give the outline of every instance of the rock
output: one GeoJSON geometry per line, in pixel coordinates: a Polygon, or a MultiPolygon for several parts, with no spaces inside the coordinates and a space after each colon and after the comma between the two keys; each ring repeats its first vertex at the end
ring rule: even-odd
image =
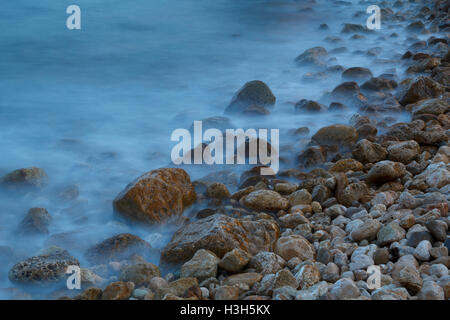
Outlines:
{"type": "Polygon", "coordinates": [[[285,267],[286,263],[284,259],[278,255],[272,252],[262,251],[252,257],[249,263],[249,267],[256,270],[256,272],[263,274],[263,275],[276,273],[285,267]]]}
{"type": "Polygon", "coordinates": [[[226,253],[223,257],[221,261],[219,263],[219,267],[229,272],[238,272],[244,268],[249,262],[251,257],[250,256],[247,252],[238,248],[236,248],[231,251],[226,253]]]}
{"type": "Polygon", "coordinates": [[[209,185],[206,192],[208,197],[218,199],[225,199],[230,198],[231,195],[225,184],[221,183],[214,183],[210,185],[209,185]]]}
{"type": "Polygon", "coordinates": [[[104,290],[101,297],[102,300],[126,300],[130,298],[133,292],[134,288],[134,284],[130,282],[126,282],[118,281],[119,282],[114,282],[108,285],[104,290]]]}
{"type": "Polygon", "coordinates": [[[277,192],[283,195],[288,195],[296,191],[297,189],[297,185],[292,183],[277,183],[276,185],[275,183],[274,190],[277,192]]]}
{"type": "Polygon", "coordinates": [[[187,297],[191,292],[195,292],[200,290],[197,278],[189,277],[187,278],[181,278],[175,281],[169,283],[168,286],[157,289],[155,298],[159,300],[163,298],[167,295],[171,295],[179,297],[187,297]]]}
{"type": "Polygon", "coordinates": [[[369,219],[363,224],[358,227],[351,232],[351,237],[354,241],[359,242],[365,239],[371,240],[375,238],[377,234],[381,227],[381,223],[377,220],[373,219],[369,219]]]}
{"type": "Polygon", "coordinates": [[[200,282],[211,277],[216,277],[218,266],[220,260],[215,254],[208,250],[200,249],[194,255],[191,260],[187,261],[181,268],[181,277],[192,277],[197,278],[200,282]]]}
{"type": "Polygon", "coordinates": [[[377,163],[370,169],[367,175],[367,181],[371,183],[382,183],[394,180],[401,177],[406,174],[406,169],[404,165],[400,162],[396,162],[385,160],[377,163]]]}
{"type": "Polygon", "coordinates": [[[134,254],[140,254],[146,257],[151,253],[151,247],[149,243],[134,235],[124,233],[126,234],[119,234],[109,238],[93,246],[87,250],[86,255],[87,259],[93,264],[100,264],[107,263],[111,261],[120,261],[128,258],[134,254]]]}
{"type": "Polygon", "coordinates": [[[322,112],[327,111],[328,108],[324,105],[312,100],[303,99],[301,100],[295,104],[295,111],[298,112],[313,112],[311,113],[322,112]]]}
{"type": "Polygon", "coordinates": [[[275,104],[276,98],[269,87],[263,82],[258,80],[254,80],[246,83],[235,95],[227,108],[226,107],[225,113],[228,114],[238,113],[248,109],[249,105],[256,105],[262,107],[271,106],[275,104]]]}
{"type": "Polygon", "coordinates": [[[273,292],[277,289],[285,286],[289,286],[295,289],[299,287],[296,279],[288,269],[282,269],[275,274],[271,274],[267,275],[261,280],[259,288],[258,293],[262,295],[272,296],[273,292]]]}
{"type": "Polygon", "coordinates": [[[150,280],[156,277],[160,277],[161,275],[159,268],[155,265],[151,263],[141,263],[126,267],[121,273],[119,279],[124,282],[133,282],[135,286],[140,286],[148,284],[150,280]]]}
{"type": "Polygon", "coordinates": [[[402,142],[391,145],[387,149],[388,155],[388,159],[392,161],[399,162],[404,163],[402,164],[407,164],[416,158],[420,153],[420,147],[418,143],[413,140],[402,142]]]}
{"type": "Polygon", "coordinates": [[[448,224],[443,221],[435,220],[433,220],[426,223],[426,226],[429,231],[434,238],[438,241],[444,242],[447,238],[448,224]]]}
{"type": "Polygon", "coordinates": [[[408,106],[413,114],[414,116],[424,114],[432,114],[438,116],[445,113],[449,108],[448,103],[445,102],[445,100],[435,99],[430,99],[426,100],[422,100],[416,103],[409,106],[408,106]]]}
{"type": "Polygon", "coordinates": [[[432,237],[428,231],[424,228],[418,229],[414,229],[415,226],[409,230],[407,236],[407,246],[413,247],[415,248],[421,241],[425,240],[432,241],[432,237]]]}
{"type": "Polygon", "coordinates": [[[389,251],[387,248],[377,248],[377,249],[374,254],[373,258],[376,265],[384,264],[388,263],[390,258],[389,251]]]}
{"type": "Polygon", "coordinates": [[[343,173],[350,171],[362,171],[363,169],[363,165],[359,161],[352,159],[342,159],[338,161],[330,168],[331,173],[332,172],[345,172],[343,173]]]}
{"type": "Polygon", "coordinates": [[[342,77],[344,80],[351,81],[356,81],[367,80],[371,78],[372,78],[373,74],[372,73],[369,69],[360,67],[352,67],[347,69],[342,73],[342,77]]]}
{"type": "Polygon", "coordinates": [[[419,272],[413,267],[408,265],[404,267],[399,271],[399,275],[396,279],[400,284],[410,291],[415,294],[415,293],[419,292],[422,287],[422,279],[420,276],[419,272]]]}
{"type": "Polygon", "coordinates": [[[294,229],[296,227],[300,224],[308,223],[308,219],[301,213],[296,212],[292,214],[286,214],[279,218],[280,224],[282,227],[294,229]]]}
{"type": "Polygon", "coordinates": [[[247,285],[251,287],[256,283],[260,281],[263,277],[264,276],[259,273],[252,272],[249,272],[245,273],[241,273],[230,276],[226,278],[223,282],[224,285],[231,285],[231,286],[235,285],[239,285],[243,284],[247,285]]]}
{"type": "Polygon", "coordinates": [[[182,169],[176,168],[163,168],[148,172],[137,179],[126,187],[116,198],[113,204],[116,211],[126,218],[132,221],[150,224],[162,223],[167,221],[171,218],[180,216],[185,208],[194,202],[196,198],[194,187],[191,183],[189,175],[182,169]]]}
{"type": "Polygon", "coordinates": [[[364,106],[367,102],[367,98],[360,92],[360,88],[356,82],[344,82],[333,89],[328,98],[330,102],[336,102],[351,106],[360,107],[364,106]]]}
{"type": "Polygon", "coordinates": [[[214,296],[215,300],[238,300],[239,296],[239,288],[234,286],[222,286],[215,289],[215,291],[214,296]]]}
{"type": "Polygon", "coordinates": [[[308,147],[304,152],[299,155],[298,159],[301,164],[307,168],[319,165],[325,162],[325,156],[324,152],[321,147],[315,146],[311,146],[313,147],[308,147]]]}
{"type": "Polygon", "coordinates": [[[430,164],[424,172],[415,178],[419,178],[424,177],[428,186],[437,188],[441,188],[449,184],[450,184],[450,173],[447,169],[447,165],[443,162],[439,162],[430,164]]]}
{"type": "Polygon", "coordinates": [[[28,213],[21,222],[19,226],[19,233],[26,235],[47,234],[49,233],[48,228],[52,219],[51,215],[48,212],[45,208],[31,208],[28,213]]]}
{"type": "Polygon", "coordinates": [[[302,65],[309,66],[307,65],[324,66],[325,64],[325,60],[328,56],[327,50],[325,48],[321,47],[314,47],[306,50],[295,59],[295,61],[298,65],[302,65]]]}
{"type": "Polygon", "coordinates": [[[48,184],[48,177],[46,173],[43,169],[35,167],[28,168],[24,168],[16,170],[6,175],[2,178],[0,182],[0,186],[10,190],[26,190],[30,189],[33,190],[40,189],[44,187],[48,184]]]}
{"type": "Polygon", "coordinates": [[[445,298],[444,292],[443,288],[439,286],[436,282],[432,281],[425,281],[422,288],[418,294],[417,296],[419,300],[444,300],[445,298]]]}
{"type": "Polygon", "coordinates": [[[295,277],[301,289],[307,289],[311,287],[317,283],[321,280],[321,275],[319,270],[315,265],[311,265],[307,264],[300,268],[300,269],[295,275],[295,277]]]}
{"type": "Polygon", "coordinates": [[[71,256],[66,250],[55,247],[50,247],[39,254],[17,263],[10,269],[8,276],[10,281],[16,284],[29,284],[46,285],[52,283],[63,282],[66,278],[66,271],[68,266],[74,265],[79,266],[78,260],[71,256]]]}
{"type": "Polygon", "coordinates": [[[274,252],[280,256],[287,261],[295,257],[297,257],[302,261],[308,260],[313,261],[315,254],[315,250],[313,245],[303,237],[299,235],[292,235],[286,236],[280,238],[276,243],[274,252]]]}
{"type": "Polygon", "coordinates": [[[321,128],[316,134],[313,135],[312,140],[319,144],[324,145],[343,145],[348,146],[356,142],[358,137],[357,133],[355,128],[349,126],[343,125],[332,125],[321,128]]]}
{"type": "Polygon", "coordinates": [[[373,163],[384,160],[387,156],[387,152],[385,148],[378,144],[369,141],[364,138],[356,143],[352,151],[352,155],[358,160],[364,164],[367,163],[373,163]]]}
{"type": "Polygon", "coordinates": [[[287,200],[281,196],[277,192],[269,190],[256,190],[245,197],[243,201],[244,205],[250,208],[255,210],[266,211],[275,211],[284,210],[288,208],[289,204],[288,200],[287,200]]]}
{"type": "Polygon", "coordinates": [[[100,300],[102,295],[102,291],[100,288],[92,287],[82,291],[84,292],[74,297],[75,300],[100,300]]]}
{"type": "Polygon", "coordinates": [[[379,77],[372,77],[361,85],[361,90],[369,92],[376,91],[374,92],[383,91],[390,91],[394,90],[397,86],[397,84],[394,80],[386,79],[379,77]]]}
{"type": "Polygon", "coordinates": [[[399,226],[397,222],[391,222],[380,229],[377,235],[378,245],[383,246],[389,244],[393,242],[399,241],[404,238],[406,233],[404,229],[399,226]]]}
{"type": "Polygon", "coordinates": [[[370,197],[370,193],[369,189],[365,183],[363,182],[356,182],[358,183],[353,183],[346,186],[343,190],[338,192],[336,196],[339,202],[344,205],[347,206],[351,206],[355,201],[366,200],[370,197]]]}
{"type": "Polygon", "coordinates": [[[341,33],[365,33],[371,31],[362,25],[349,23],[345,23],[343,28],[341,31],[341,33]]]}
{"type": "Polygon", "coordinates": [[[425,30],[425,25],[420,21],[416,21],[411,23],[405,28],[409,31],[421,32],[425,30]]]}
{"type": "Polygon", "coordinates": [[[270,115],[270,111],[266,109],[267,108],[254,104],[250,104],[252,105],[247,106],[242,112],[243,115],[252,116],[265,116],[270,115]]]}
{"type": "Polygon", "coordinates": [[[360,293],[358,288],[353,281],[353,280],[347,278],[343,278],[334,283],[334,284],[329,291],[333,298],[337,300],[345,300],[354,299],[360,296],[360,293]]]}
{"type": "Polygon", "coordinates": [[[432,247],[431,243],[427,240],[422,240],[417,246],[414,251],[414,257],[420,261],[428,261],[430,258],[430,250],[432,247]]]}
{"type": "Polygon", "coordinates": [[[216,214],[211,216],[185,225],[174,234],[171,240],[163,250],[161,257],[162,263],[181,263],[191,259],[194,254],[200,249],[210,250],[220,258],[235,248],[239,248],[251,254],[255,254],[260,251],[266,250],[271,250],[279,235],[279,229],[276,223],[270,220],[259,220],[255,221],[241,220],[230,217],[220,214],[216,214]]]}
{"type": "Polygon", "coordinates": [[[326,282],[334,283],[339,280],[340,276],[339,267],[334,263],[333,262],[329,262],[323,272],[322,275],[323,280],[328,281],[326,282]]]}
{"type": "Polygon", "coordinates": [[[292,193],[289,197],[289,202],[290,206],[303,205],[307,205],[311,204],[312,200],[312,195],[306,189],[302,189],[292,193]]]}
{"type": "Polygon", "coordinates": [[[403,105],[411,104],[419,101],[424,99],[439,98],[445,91],[445,87],[433,80],[427,77],[420,77],[411,83],[406,90],[401,91],[399,102],[403,105]]]}

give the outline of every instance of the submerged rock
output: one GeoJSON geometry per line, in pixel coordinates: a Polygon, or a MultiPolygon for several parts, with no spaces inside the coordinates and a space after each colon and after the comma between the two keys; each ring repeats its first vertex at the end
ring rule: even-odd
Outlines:
{"type": "Polygon", "coordinates": [[[51,215],[48,212],[45,208],[31,208],[28,213],[21,222],[19,226],[19,232],[24,235],[49,234],[48,227],[52,219],[51,215]]]}
{"type": "Polygon", "coordinates": [[[126,234],[119,234],[109,238],[93,246],[86,251],[86,256],[89,261],[94,264],[100,264],[107,263],[111,261],[118,261],[129,258],[132,255],[136,253],[147,257],[151,252],[151,245],[137,236],[124,233],[126,234]]]}
{"type": "Polygon", "coordinates": [[[163,168],[148,172],[127,186],[116,198],[113,204],[116,211],[123,216],[131,221],[140,222],[147,224],[154,224],[166,222],[171,218],[180,216],[185,208],[194,202],[196,198],[196,193],[188,175],[183,169],[175,168],[163,168]]]}
{"type": "Polygon", "coordinates": [[[227,114],[239,113],[247,110],[248,113],[248,107],[252,105],[256,105],[262,107],[271,106],[275,104],[276,98],[269,87],[263,82],[258,80],[254,80],[246,83],[235,95],[229,105],[225,110],[226,115],[227,114]]]}
{"type": "Polygon", "coordinates": [[[326,49],[322,47],[314,47],[306,50],[295,59],[295,62],[299,65],[304,65],[309,66],[307,65],[324,66],[325,64],[325,58],[329,57],[328,56],[328,53],[326,49]]]}
{"type": "Polygon", "coordinates": [[[349,81],[356,81],[367,80],[371,78],[372,78],[373,74],[372,73],[369,69],[360,67],[353,67],[346,69],[342,74],[342,78],[349,81]]]}
{"type": "Polygon", "coordinates": [[[39,189],[47,185],[48,181],[48,177],[46,173],[43,169],[35,167],[28,168],[24,168],[16,170],[6,175],[2,178],[0,182],[0,186],[11,190],[26,189],[39,189]]]}

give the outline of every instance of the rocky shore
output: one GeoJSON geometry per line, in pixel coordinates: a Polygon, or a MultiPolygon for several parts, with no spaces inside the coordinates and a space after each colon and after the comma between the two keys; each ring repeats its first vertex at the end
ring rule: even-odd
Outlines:
{"type": "MultiPolygon", "coordinates": [[[[375,76],[371,70],[357,66],[346,68],[333,64],[332,53],[321,47],[311,48],[293,58],[295,64],[311,69],[305,76],[310,82],[340,72],[343,82],[317,101],[302,99],[293,106],[292,113],[315,113],[321,115],[342,110],[355,110],[349,124],[330,124],[311,134],[308,128],[292,128],[292,135],[307,141],[303,150],[295,150],[298,154],[295,165],[270,176],[262,176],[257,166],[238,177],[233,171],[222,171],[193,181],[183,168],[161,168],[148,172],[129,184],[112,202],[118,218],[128,223],[149,226],[174,224],[179,227],[161,253],[135,234],[121,233],[92,245],[82,257],[73,256],[67,248],[49,246],[34,256],[17,262],[9,248],[0,247],[0,260],[14,262],[8,274],[12,287],[0,290],[17,299],[32,298],[28,287],[40,288],[57,285],[47,297],[53,299],[110,300],[141,299],[260,300],[272,299],[293,300],[448,300],[450,296],[450,249],[448,204],[450,196],[450,130],[450,52],[448,48],[450,25],[450,1],[399,1],[382,1],[383,25],[400,25],[409,35],[407,48],[397,64],[406,72],[391,72],[375,76]],[[80,265],[82,290],[77,292],[65,289],[65,269],[70,265],[80,265]],[[377,266],[380,271],[378,287],[370,286],[370,266],[377,266]],[[394,115],[407,112],[410,121],[398,122],[394,115]],[[200,208],[189,217],[184,214],[188,208],[200,208]],[[160,256],[159,266],[148,261],[154,256],[160,256]],[[419,36],[427,36],[427,40],[420,40],[419,36]]],[[[263,81],[250,81],[238,91],[225,111],[226,116],[252,115],[270,117],[277,97],[263,81]]],[[[15,170],[1,179],[1,187],[9,192],[43,189],[51,179],[40,167],[15,170]]],[[[17,227],[19,233],[47,235],[53,217],[45,208],[32,208],[17,227]]],[[[340,37],[355,40],[375,31],[367,30],[365,26],[348,23],[341,29],[340,37]]],[[[72,188],[60,193],[63,200],[75,196],[78,191],[72,188]]]]}

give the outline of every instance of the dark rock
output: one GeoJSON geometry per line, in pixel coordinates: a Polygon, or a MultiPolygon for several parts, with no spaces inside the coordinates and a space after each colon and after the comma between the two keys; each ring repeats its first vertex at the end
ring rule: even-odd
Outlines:
{"type": "Polygon", "coordinates": [[[276,99],[269,87],[263,82],[258,80],[254,80],[246,83],[235,95],[232,100],[229,106],[226,108],[225,113],[229,114],[241,112],[247,109],[251,105],[257,105],[263,107],[275,105],[276,99]]]}
{"type": "Polygon", "coordinates": [[[295,108],[296,112],[320,112],[327,111],[327,107],[326,106],[315,101],[303,99],[301,100],[295,104],[295,108]]]}
{"type": "Polygon", "coordinates": [[[51,215],[50,215],[46,209],[42,208],[31,208],[28,213],[21,222],[19,226],[19,232],[22,234],[27,235],[44,234],[48,234],[48,227],[52,219],[51,215]]]}

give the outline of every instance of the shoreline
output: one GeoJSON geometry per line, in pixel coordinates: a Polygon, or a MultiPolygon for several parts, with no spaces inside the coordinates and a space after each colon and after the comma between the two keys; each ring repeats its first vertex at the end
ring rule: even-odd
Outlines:
{"type": "MultiPolygon", "coordinates": [[[[409,44],[400,58],[394,54],[393,61],[399,60],[408,77],[402,79],[395,69],[377,76],[369,69],[355,66],[341,70],[333,64],[332,54],[336,51],[314,46],[292,59],[303,68],[310,69],[306,79],[310,81],[341,73],[342,83],[317,100],[302,99],[292,106],[294,114],[326,115],[331,112],[355,112],[348,124],[329,124],[311,135],[308,128],[297,128],[292,134],[296,141],[303,141],[300,153],[292,146],[280,154],[291,156],[276,176],[262,176],[258,167],[245,171],[239,178],[234,172],[223,170],[194,181],[182,167],[155,169],[132,182],[113,200],[114,209],[124,221],[150,226],[176,220],[177,230],[165,248],[159,252],[138,236],[126,233],[113,236],[91,247],[85,254],[89,267],[81,264],[83,293],[60,289],[49,294],[51,298],[100,299],[109,300],[122,299],[175,300],[179,299],[256,300],[272,299],[301,300],[321,299],[396,300],[449,300],[450,288],[449,227],[448,204],[450,193],[449,148],[450,110],[450,57],[448,49],[448,4],[441,3],[442,8],[432,20],[435,8],[417,4],[414,12],[402,9],[412,4],[391,1],[392,8],[383,8],[384,23],[401,25],[409,35],[409,44]],[[369,268],[374,266],[379,273],[379,287],[371,288],[368,282],[369,268]],[[395,114],[411,114],[410,122],[396,122],[395,114]],[[149,258],[161,254],[160,266],[148,262],[149,258]]],[[[13,265],[7,276],[18,288],[8,289],[15,298],[31,298],[26,289],[19,289],[24,284],[38,285],[65,280],[65,267],[81,262],[66,250],[53,247],[13,265]],[[46,268],[50,266],[58,266],[50,273],[46,268]]],[[[271,114],[275,98],[265,82],[249,83],[238,91],[227,109],[231,116],[271,114]]],[[[14,171],[2,179],[2,186],[14,192],[23,188],[40,189],[48,178],[41,168],[14,171]]],[[[31,210],[19,226],[24,233],[45,233],[52,219],[46,210],[31,210]]],[[[341,33],[347,37],[363,36],[368,32],[362,25],[346,24],[341,33]]],[[[62,196],[71,197],[77,191],[69,190],[62,196]]],[[[375,48],[363,54],[377,55],[375,48]]],[[[378,64],[390,62],[375,58],[378,64]]]]}

